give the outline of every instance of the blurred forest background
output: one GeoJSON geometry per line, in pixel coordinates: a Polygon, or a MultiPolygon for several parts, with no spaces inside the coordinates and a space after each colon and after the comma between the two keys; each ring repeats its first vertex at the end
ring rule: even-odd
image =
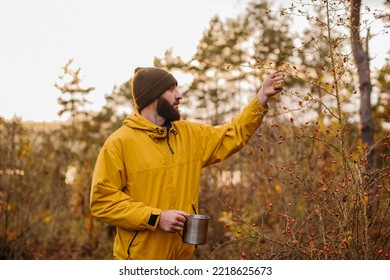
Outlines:
{"type": "MultiPolygon", "coordinates": [[[[182,108],[184,118],[216,125],[230,120],[256,93],[265,74],[278,70],[286,71],[287,79],[284,92],[269,104],[270,110],[261,126],[244,149],[224,162],[205,169],[201,179],[200,212],[211,216],[208,243],[197,248],[194,259],[389,259],[390,153],[390,67],[389,58],[381,69],[371,69],[369,40],[378,34],[371,33],[370,24],[380,21],[383,25],[382,34],[389,34],[389,0],[384,1],[388,10],[380,11],[362,5],[359,0],[345,1],[318,0],[292,1],[289,8],[271,12],[268,1],[253,0],[239,16],[222,21],[218,16],[212,18],[191,59],[184,62],[179,55],[167,50],[164,57],[155,57],[155,66],[165,68],[181,77],[189,77],[189,82],[179,86],[184,96],[182,108]],[[292,31],[293,18],[305,18],[311,27],[297,33],[292,31]]],[[[81,87],[80,68],[70,58],[53,89],[62,108],[59,115],[68,114],[69,120],[63,123],[28,123],[16,117],[9,120],[0,117],[0,259],[112,259],[113,228],[91,217],[89,209],[89,199],[91,176],[97,155],[106,138],[120,125],[132,106],[129,80],[114,86],[112,92],[106,95],[106,103],[98,113],[84,109],[95,87],[81,87]]],[[[383,47],[390,57],[390,46],[384,42],[383,47]]]]}

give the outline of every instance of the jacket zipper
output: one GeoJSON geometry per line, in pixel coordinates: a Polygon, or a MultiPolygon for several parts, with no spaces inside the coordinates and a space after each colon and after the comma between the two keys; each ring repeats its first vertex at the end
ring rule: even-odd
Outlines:
{"type": "Polygon", "coordinates": [[[170,133],[168,130],[167,135],[167,139],[166,137],[167,141],[167,144],[169,148],[171,153],[174,154],[174,151],[171,146],[169,142],[169,133],[170,133]]]}
{"type": "MultiPolygon", "coordinates": [[[[170,129],[172,128],[172,124],[170,122],[166,122],[163,126],[165,127],[167,131],[167,135],[166,140],[167,138],[167,144],[169,149],[172,155],[173,153],[174,155],[174,151],[169,142],[169,134],[172,133],[176,135],[177,133],[174,129],[170,129]]],[[[159,134],[163,134],[164,132],[164,130],[159,127],[156,127],[157,131],[159,134]]]]}

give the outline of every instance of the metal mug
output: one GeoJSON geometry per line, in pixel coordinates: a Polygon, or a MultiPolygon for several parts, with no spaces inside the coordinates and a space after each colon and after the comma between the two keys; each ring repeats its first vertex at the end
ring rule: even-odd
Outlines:
{"type": "Polygon", "coordinates": [[[183,231],[183,237],[182,235],[183,242],[188,244],[199,245],[206,244],[207,239],[207,235],[208,225],[210,217],[205,215],[191,215],[187,216],[183,231]]]}

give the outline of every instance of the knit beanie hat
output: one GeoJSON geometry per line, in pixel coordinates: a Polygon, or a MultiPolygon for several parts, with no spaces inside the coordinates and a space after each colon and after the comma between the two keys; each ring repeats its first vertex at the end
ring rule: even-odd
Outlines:
{"type": "Polygon", "coordinates": [[[139,111],[140,111],[157,98],[161,95],[172,86],[177,84],[177,80],[168,72],[164,70],[159,68],[149,67],[139,67],[135,69],[131,84],[133,99],[139,111]]]}

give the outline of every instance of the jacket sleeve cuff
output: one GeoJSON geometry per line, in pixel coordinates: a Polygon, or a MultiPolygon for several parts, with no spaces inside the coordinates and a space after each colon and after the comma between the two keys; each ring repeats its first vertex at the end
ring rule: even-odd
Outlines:
{"type": "Polygon", "coordinates": [[[159,222],[161,211],[161,209],[156,208],[152,208],[151,211],[151,215],[150,213],[149,219],[146,226],[146,229],[153,231],[155,231],[157,228],[159,222]]]}
{"type": "Polygon", "coordinates": [[[250,101],[248,105],[255,114],[262,115],[262,116],[266,114],[268,111],[269,110],[268,105],[264,107],[263,104],[262,106],[258,100],[257,96],[250,101]]]}

